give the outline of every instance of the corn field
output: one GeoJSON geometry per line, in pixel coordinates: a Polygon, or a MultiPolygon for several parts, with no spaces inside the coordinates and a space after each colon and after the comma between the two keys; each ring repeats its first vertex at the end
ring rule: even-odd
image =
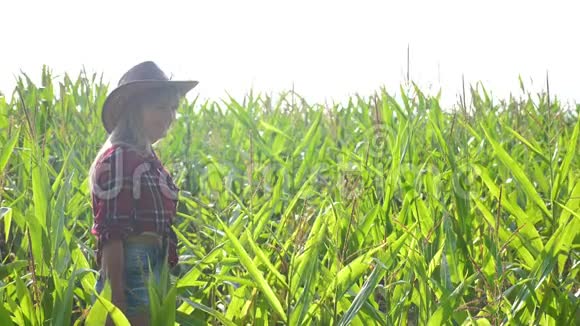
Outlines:
{"type": "MultiPolygon", "coordinates": [[[[157,152],[181,189],[175,230],[179,239],[180,267],[170,272],[170,286],[150,286],[152,325],[580,325],[580,177],[579,106],[565,106],[549,93],[529,94],[522,83],[519,95],[505,100],[495,99],[480,83],[472,87],[453,109],[439,107],[439,95],[426,95],[411,82],[392,93],[382,88],[370,97],[354,96],[347,103],[327,105],[311,104],[292,91],[273,97],[264,94],[212,101],[183,101],[170,134],[157,145],[157,152]]],[[[38,86],[22,73],[15,89],[0,96],[0,325],[102,325],[108,313],[118,325],[129,325],[125,316],[110,303],[110,292],[96,293],[95,239],[90,232],[92,221],[87,175],[89,166],[107,136],[100,123],[100,110],[109,89],[97,75],[64,76],[58,80],[44,67],[38,86]]]]}

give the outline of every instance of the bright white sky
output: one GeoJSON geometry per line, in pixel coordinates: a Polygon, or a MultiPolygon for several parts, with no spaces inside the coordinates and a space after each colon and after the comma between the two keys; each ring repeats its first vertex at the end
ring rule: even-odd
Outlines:
{"type": "Polygon", "coordinates": [[[188,78],[199,80],[201,84],[189,95],[212,99],[225,98],[226,92],[241,97],[251,88],[276,94],[291,87],[311,101],[341,100],[355,93],[369,95],[383,85],[391,92],[397,92],[406,75],[406,48],[410,44],[411,78],[424,88],[442,89],[445,102],[454,102],[461,85],[461,74],[465,75],[466,82],[480,81],[497,96],[507,96],[511,92],[519,94],[518,74],[522,75],[526,84],[538,90],[545,87],[545,74],[549,71],[551,92],[566,100],[580,102],[579,8],[571,1],[298,1],[174,1],[170,0],[144,1],[115,0],[85,1],[52,0],[48,1],[2,0],[0,7],[0,91],[10,94],[20,69],[39,80],[42,64],[48,64],[56,75],[65,72],[76,75],[84,65],[89,72],[104,72],[105,80],[115,85],[123,72],[138,62],[152,60],[175,79],[188,78]]]}

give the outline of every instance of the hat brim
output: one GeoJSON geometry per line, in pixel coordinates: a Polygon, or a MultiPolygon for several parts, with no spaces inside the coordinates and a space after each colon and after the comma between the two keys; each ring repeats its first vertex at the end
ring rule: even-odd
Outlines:
{"type": "Polygon", "coordinates": [[[143,80],[128,83],[118,87],[109,94],[104,102],[101,114],[102,122],[108,134],[112,132],[120,118],[122,113],[123,107],[127,100],[137,93],[149,90],[164,88],[175,88],[180,98],[184,96],[200,82],[196,81],[177,81],[143,80]]]}

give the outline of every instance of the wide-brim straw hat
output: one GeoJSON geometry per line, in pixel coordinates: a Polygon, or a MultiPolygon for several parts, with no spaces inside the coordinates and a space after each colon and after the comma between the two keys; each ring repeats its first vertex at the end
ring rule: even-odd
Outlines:
{"type": "Polygon", "coordinates": [[[124,74],[119,81],[118,85],[107,97],[103,106],[101,116],[102,122],[106,130],[109,134],[113,131],[124,110],[131,109],[131,106],[126,105],[128,100],[133,97],[148,91],[153,91],[162,88],[174,88],[180,98],[184,96],[193,88],[198,84],[198,81],[190,80],[186,81],[170,80],[162,70],[153,61],[145,61],[133,67],[124,74]]]}

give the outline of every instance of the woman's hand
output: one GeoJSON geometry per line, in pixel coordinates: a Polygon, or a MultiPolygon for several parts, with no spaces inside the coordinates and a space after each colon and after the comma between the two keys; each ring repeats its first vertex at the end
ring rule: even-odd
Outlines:
{"type": "Polygon", "coordinates": [[[126,305],[126,298],[124,288],[125,288],[124,271],[124,248],[122,240],[110,240],[103,244],[102,252],[101,263],[105,278],[110,282],[112,293],[112,303],[123,311],[125,311],[126,305]]]}

